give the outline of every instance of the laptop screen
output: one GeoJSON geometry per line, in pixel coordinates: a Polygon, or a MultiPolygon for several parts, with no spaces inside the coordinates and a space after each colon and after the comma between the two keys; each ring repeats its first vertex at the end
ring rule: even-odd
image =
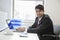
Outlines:
{"type": "Polygon", "coordinates": [[[9,29],[15,29],[22,26],[22,20],[18,19],[12,19],[7,22],[8,24],[9,29]]]}

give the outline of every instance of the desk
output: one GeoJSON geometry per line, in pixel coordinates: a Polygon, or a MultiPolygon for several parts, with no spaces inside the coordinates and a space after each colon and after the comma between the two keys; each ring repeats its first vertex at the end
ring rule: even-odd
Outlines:
{"type": "Polygon", "coordinates": [[[36,35],[38,34],[29,33],[28,32],[27,37],[20,37],[20,33],[18,32],[13,32],[13,35],[5,35],[4,32],[0,32],[0,40],[39,40],[38,36],[36,35]]]}

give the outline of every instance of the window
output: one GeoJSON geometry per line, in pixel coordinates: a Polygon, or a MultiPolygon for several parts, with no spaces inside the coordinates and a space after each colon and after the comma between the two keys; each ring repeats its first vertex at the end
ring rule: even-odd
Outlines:
{"type": "Polygon", "coordinates": [[[35,10],[35,6],[38,4],[42,4],[43,6],[43,1],[25,1],[15,0],[14,3],[14,18],[16,18],[24,20],[35,20],[36,15],[35,10]]]}

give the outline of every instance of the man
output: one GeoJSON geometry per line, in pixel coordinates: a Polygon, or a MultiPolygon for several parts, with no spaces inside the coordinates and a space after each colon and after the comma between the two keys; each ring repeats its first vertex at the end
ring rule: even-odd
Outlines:
{"type": "MultiPolygon", "coordinates": [[[[44,13],[44,6],[39,4],[39,6],[38,4],[35,8],[37,16],[33,25],[29,28],[28,28],[27,32],[32,33],[37,33],[38,36],[40,40],[50,40],[46,37],[45,39],[42,35],[50,35],[54,34],[53,31],[53,24],[49,16],[45,14],[44,13]]],[[[16,30],[24,31],[26,29],[24,28],[19,28],[16,30]]]]}

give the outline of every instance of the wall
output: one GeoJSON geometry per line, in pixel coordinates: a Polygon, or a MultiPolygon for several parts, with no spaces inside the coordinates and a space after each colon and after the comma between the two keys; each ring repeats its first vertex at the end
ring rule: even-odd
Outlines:
{"type": "Polygon", "coordinates": [[[53,21],[54,25],[60,25],[60,0],[44,0],[45,12],[46,14],[50,14],[49,15],[53,21]]]}
{"type": "Polygon", "coordinates": [[[13,3],[12,5],[13,0],[0,0],[0,11],[2,11],[8,13],[8,18],[12,18],[12,7],[13,3]]]}

